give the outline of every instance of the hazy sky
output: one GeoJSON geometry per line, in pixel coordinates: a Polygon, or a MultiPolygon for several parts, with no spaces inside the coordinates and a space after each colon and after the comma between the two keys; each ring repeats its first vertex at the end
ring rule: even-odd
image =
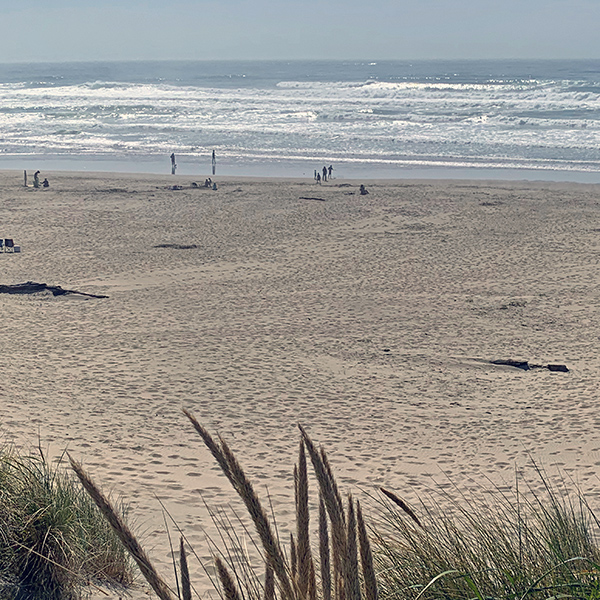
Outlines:
{"type": "Polygon", "coordinates": [[[252,0],[5,0],[0,0],[0,62],[35,61],[169,59],[406,59],[432,58],[600,58],[600,0],[252,0]]]}

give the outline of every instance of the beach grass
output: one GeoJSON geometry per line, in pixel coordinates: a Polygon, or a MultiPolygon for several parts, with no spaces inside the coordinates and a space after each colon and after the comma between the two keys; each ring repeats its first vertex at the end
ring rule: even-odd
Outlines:
{"type": "MultiPolygon", "coordinates": [[[[257,568],[250,564],[250,557],[238,547],[216,551],[214,559],[221,597],[225,600],[319,600],[360,600],[363,596],[369,600],[377,600],[376,580],[373,568],[374,562],[360,506],[351,495],[347,496],[345,505],[336,483],[324,449],[316,447],[304,429],[300,427],[301,439],[297,464],[294,472],[296,521],[296,531],[291,534],[289,548],[283,547],[273,522],[233,451],[221,437],[214,438],[189,411],[184,412],[241,499],[254,526],[262,559],[257,568]],[[310,457],[318,483],[319,503],[319,526],[316,540],[311,544],[310,533],[309,491],[306,452],[310,457]],[[318,549],[320,561],[312,553],[318,549]]],[[[157,572],[133,535],[89,476],[77,462],[71,459],[72,466],[84,487],[111,525],[160,600],[189,597],[191,586],[187,583],[175,592],[157,572]]],[[[176,574],[177,581],[185,582],[188,576],[185,553],[181,552],[180,574],[176,574]]],[[[222,538],[237,547],[241,538],[225,533],[222,538]]]]}
{"type": "Polygon", "coordinates": [[[440,489],[436,490],[436,497],[414,509],[389,490],[383,490],[377,521],[372,528],[380,595],[387,600],[451,600],[583,598],[592,599],[600,597],[600,551],[597,544],[598,520],[583,495],[572,482],[561,480],[555,487],[547,474],[533,465],[538,491],[517,479],[509,491],[493,487],[473,496],[461,494],[458,490],[451,496],[440,489]]]}
{"type": "Polygon", "coordinates": [[[111,584],[128,585],[134,578],[129,558],[110,527],[89,497],[81,488],[73,476],[64,469],[61,464],[51,465],[40,450],[37,455],[24,456],[9,448],[2,448],[0,452],[0,599],[5,600],[19,599],[38,600],[67,600],[80,597],[83,589],[93,585],[111,584]]]}
{"type": "MultiPolygon", "coordinates": [[[[300,448],[294,474],[296,524],[286,547],[280,540],[275,525],[231,448],[221,437],[213,437],[190,412],[184,412],[241,499],[257,533],[256,545],[262,558],[256,565],[241,544],[247,528],[239,519],[240,534],[232,533],[236,522],[213,517],[215,525],[222,527],[221,540],[225,547],[213,550],[217,579],[213,581],[223,600],[557,600],[565,598],[600,600],[600,551],[597,545],[598,519],[578,488],[563,478],[555,488],[546,474],[534,464],[537,488],[517,479],[510,489],[491,488],[475,499],[455,489],[453,494],[437,489],[438,500],[420,501],[416,509],[388,488],[372,498],[372,519],[368,525],[360,502],[340,492],[324,449],[316,446],[304,428],[300,427],[300,448]],[[317,482],[316,527],[311,527],[308,456],[317,482]]],[[[188,599],[191,595],[183,540],[180,549],[182,591],[169,590],[145,557],[140,562],[137,542],[123,541],[161,600],[188,599]]],[[[95,485],[75,462],[77,474],[100,507],[95,485]]],[[[121,528],[107,503],[101,510],[116,529],[121,528]]]]}

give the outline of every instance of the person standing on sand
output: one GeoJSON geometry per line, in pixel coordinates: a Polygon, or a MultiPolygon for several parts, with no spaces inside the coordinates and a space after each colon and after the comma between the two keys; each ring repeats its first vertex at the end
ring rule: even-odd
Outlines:
{"type": "Polygon", "coordinates": [[[327,169],[324,165],[322,172],[323,173],[322,177],[322,179],[325,183],[327,180],[327,169]]]}
{"type": "Polygon", "coordinates": [[[35,172],[34,177],[34,188],[38,188],[40,187],[40,183],[39,178],[40,172],[39,170],[35,172]]]}
{"type": "Polygon", "coordinates": [[[175,160],[175,155],[173,152],[170,157],[171,161],[171,166],[172,172],[171,170],[172,175],[175,175],[176,170],[177,166],[175,160]]]}
{"type": "Polygon", "coordinates": [[[330,180],[332,177],[333,166],[331,164],[328,168],[328,176],[330,180]]]}

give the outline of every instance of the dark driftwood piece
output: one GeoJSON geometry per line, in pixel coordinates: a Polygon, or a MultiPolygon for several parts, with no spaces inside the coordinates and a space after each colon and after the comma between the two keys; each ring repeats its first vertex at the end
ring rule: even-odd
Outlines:
{"type": "Polygon", "coordinates": [[[306,200],[312,200],[325,202],[326,200],[322,198],[314,197],[299,197],[299,199],[306,200]]]}
{"type": "Polygon", "coordinates": [[[11,285],[0,285],[0,293],[15,294],[32,294],[44,291],[50,291],[55,296],[70,294],[75,294],[95,298],[109,298],[105,295],[100,295],[90,294],[74,290],[63,289],[61,286],[51,286],[44,283],[39,283],[30,281],[28,282],[11,285]]]}
{"type": "Polygon", "coordinates": [[[497,365],[509,366],[517,368],[524,370],[539,369],[547,369],[554,372],[569,372],[568,368],[564,365],[558,364],[551,364],[545,365],[531,364],[527,361],[520,361],[508,359],[503,360],[502,359],[496,360],[488,361],[492,364],[497,365]]]}
{"type": "Polygon", "coordinates": [[[160,248],[181,249],[195,249],[198,247],[196,244],[184,245],[186,244],[165,243],[163,244],[159,244],[154,246],[154,248],[160,248]]]}

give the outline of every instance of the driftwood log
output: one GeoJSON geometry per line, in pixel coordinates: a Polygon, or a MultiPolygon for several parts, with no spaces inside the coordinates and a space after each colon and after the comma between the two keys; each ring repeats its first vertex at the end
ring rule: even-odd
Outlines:
{"type": "Polygon", "coordinates": [[[532,364],[527,361],[520,361],[508,359],[501,359],[499,360],[494,360],[490,361],[491,364],[515,367],[523,370],[542,369],[547,369],[554,372],[570,372],[566,365],[556,364],[540,365],[536,364],[532,364]]]}
{"type": "Polygon", "coordinates": [[[188,249],[195,249],[199,247],[195,244],[184,244],[166,243],[162,243],[164,244],[159,244],[154,246],[154,248],[160,248],[181,249],[183,250],[188,249]]]}
{"type": "Polygon", "coordinates": [[[50,291],[55,296],[70,294],[75,294],[93,298],[109,298],[105,295],[100,295],[90,294],[74,290],[64,289],[60,286],[51,286],[44,283],[40,283],[29,281],[28,282],[11,285],[0,285],[0,293],[15,294],[32,294],[46,291],[50,291]]]}

